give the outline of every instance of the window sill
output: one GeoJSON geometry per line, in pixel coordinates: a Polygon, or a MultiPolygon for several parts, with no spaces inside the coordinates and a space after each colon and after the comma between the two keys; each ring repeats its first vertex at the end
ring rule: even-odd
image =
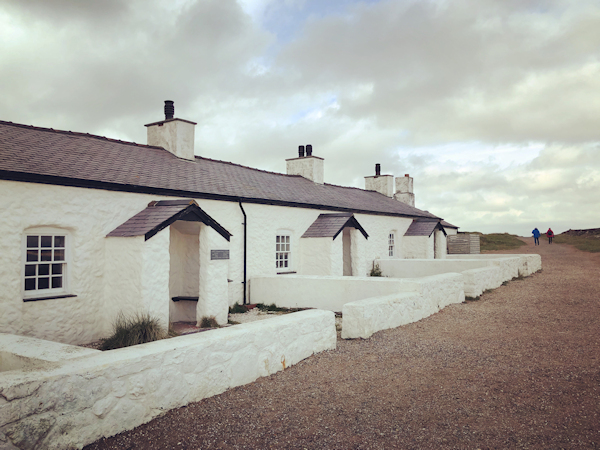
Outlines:
{"type": "Polygon", "coordinates": [[[295,274],[298,272],[294,271],[289,271],[285,272],[277,272],[277,275],[284,275],[291,274],[295,274]]]}
{"type": "Polygon", "coordinates": [[[25,298],[24,297],[23,302],[29,302],[47,300],[70,298],[77,297],[77,295],[71,294],[62,294],[64,295],[59,295],[49,296],[39,297],[25,298]]]}

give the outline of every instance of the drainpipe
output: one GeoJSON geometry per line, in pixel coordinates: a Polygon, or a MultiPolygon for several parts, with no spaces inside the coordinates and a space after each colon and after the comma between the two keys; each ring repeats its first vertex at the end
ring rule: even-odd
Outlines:
{"type": "Polygon", "coordinates": [[[241,199],[239,201],[239,205],[243,214],[244,218],[243,227],[244,232],[243,233],[243,269],[244,273],[243,278],[243,305],[247,304],[246,285],[247,287],[247,216],[243,207],[241,199]]]}

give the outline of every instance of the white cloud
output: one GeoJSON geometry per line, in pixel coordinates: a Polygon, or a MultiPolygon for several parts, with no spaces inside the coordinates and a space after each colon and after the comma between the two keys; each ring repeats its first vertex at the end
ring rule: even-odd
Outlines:
{"type": "Polygon", "coordinates": [[[374,163],[381,163],[385,173],[414,175],[417,205],[469,230],[527,232],[547,220],[558,228],[597,227],[600,217],[596,196],[600,178],[600,161],[597,156],[600,137],[600,5],[594,0],[550,0],[546,2],[515,0],[392,1],[242,0],[213,0],[72,2],[64,0],[6,1],[0,7],[0,82],[5,87],[0,102],[0,117],[16,122],[95,133],[145,142],[144,124],[161,118],[163,99],[174,99],[177,116],[197,121],[197,148],[202,155],[283,172],[286,158],[294,155],[298,145],[313,144],[316,155],[325,157],[326,182],[363,187],[363,176],[372,174],[374,163]]]}

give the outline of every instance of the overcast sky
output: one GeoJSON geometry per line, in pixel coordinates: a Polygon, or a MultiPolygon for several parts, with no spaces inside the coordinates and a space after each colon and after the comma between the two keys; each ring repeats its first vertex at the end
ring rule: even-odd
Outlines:
{"type": "Polygon", "coordinates": [[[364,176],[373,175],[375,163],[382,163],[382,173],[413,176],[417,207],[432,212],[467,231],[508,232],[529,236],[532,229],[600,228],[600,0],[379,0],[8,0],[0,2],[0,120],[82,132],[146,143],[146,124],[163,118],[163,100],[175,100],[175,117],[196,121],[196,154],[278,172],[285,172],[285,159],[297,156],[298,144],[313,144],[313,154],[325,158],[325,182],[364,188],[364,176]]]}

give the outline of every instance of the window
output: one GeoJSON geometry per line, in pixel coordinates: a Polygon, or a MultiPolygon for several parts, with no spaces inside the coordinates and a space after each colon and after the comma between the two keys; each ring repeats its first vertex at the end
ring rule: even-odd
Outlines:
{"type": "Polygon", "coordinates": [[[276,269],[286,269],[290,268],[290,235],[276,235],[276,269]]]}
{"type": "Polygon", "coordinates": [[[35,297],[61,294],[66,292],[67,258],[67,233],[63,230],[49,231],[45,230],[42,232],[30,231],[26,233],[24,240],[24,273],[23,282],[25,297],[35,297]]]}
{"type": "Polygon", "coordinates": [[[389,257],[394,257],[395,255],[395,234],[394,232],[390,232],[389,234],[388,241],[388,245],[389,257]]]}

